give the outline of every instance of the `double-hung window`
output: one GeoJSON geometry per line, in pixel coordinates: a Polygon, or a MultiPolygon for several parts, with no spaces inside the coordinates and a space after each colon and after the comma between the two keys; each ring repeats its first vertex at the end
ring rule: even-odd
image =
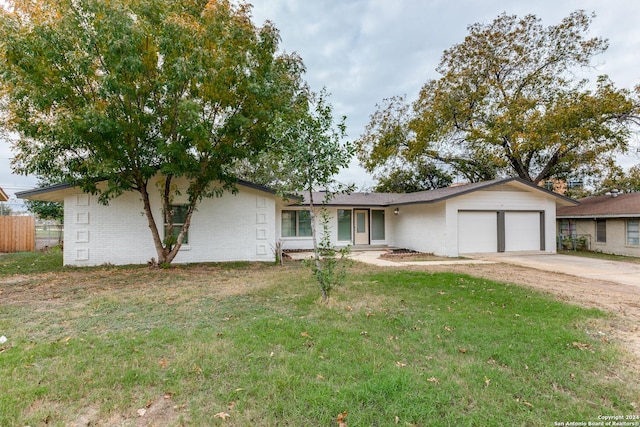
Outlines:
{"type": "Polygon", "coordinates": [[[561,235],[566,237],[567,236],[575,237],[576,235],[576,225],[575,220],[568,219],[564,219],[560,221],[560,233],[561,235]]]}
{"type": "MultiPolygon", "coordinates": [[[[172,235],[176,242],[181,229],[186,219],[189,205],[171,205],[170,208],[172,212],[172,226],[169,230],[169,225],[165,221],[165,239],[172,235]]],[[[188,232],[185,232],[182,243],[184,244],[188,244],[188,232]]]]}
{"type": "Polygon", "coordinates": [[[311,236],[311,218],[310,211],[306,210],[282,210],[281,229],[281,233],[282,237],[307,237],[311,236]]]}
{"type": "Polygon", "coordinates": [[[626,245],[633,246],[640,246],[640,221],[637,219],[629,219],[626,223],[626,245]]]}

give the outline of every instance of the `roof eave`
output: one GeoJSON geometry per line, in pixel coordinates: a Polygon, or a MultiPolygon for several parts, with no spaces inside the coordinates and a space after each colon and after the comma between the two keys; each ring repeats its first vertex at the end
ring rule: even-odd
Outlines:
{"type": "Polygon", "coordinates": [[[23,191],[16,193],[16,197],[22,199],[53,202],[64,202],[64,197],[68,192],[68,190],[75,188],[73,185],[65,183],[23,191]]]}
{"type": "Polygon", "coordinates": [[[484,185],[475,186],[471,188],[467,188],[461,187],[461,191],[449,194],[429,200],[391,203],[390,206],[396,206],[416,204],[424,204],[435,203],[447,200],[453,198],[505,184],[512,183],[512,182],[527,188],[542,192],[557,199],[557,203],[563,206],[571,206],[580,205],[577,201],[534,184],[516,177],[512,177],[508,178],[500,179],[488,182],[484,185]]]}
{"type": "Polygon", "coordinates": [[[556,219],[581,219],[585,220],[604,219],[627,218],[640,218],[640,213],[618,213],[616,214],[591,214],[569,215],[556,215],[556,219]]]}

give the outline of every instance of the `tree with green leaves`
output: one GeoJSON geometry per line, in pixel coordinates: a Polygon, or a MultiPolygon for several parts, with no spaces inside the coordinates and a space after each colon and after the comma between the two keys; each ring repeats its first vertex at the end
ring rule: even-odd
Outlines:
{"type": "Polygon", "coordinates": [[[466,39],[445,51],[437,70],[442,77],[427,82],[422,88],[416,101],[409,105],[404,97],[391,98],[374,113],[364,133],[358,141],[358,155],[365,168],[370,171],[383,170],[398,162],[416,163],[435,160],[449,166],[452,171],[471,181],[487,180],[500,175],[516,176],[536,184],[551,177],[565,179],[602,173],[616,154],[625,150],[631,133],[630,125],[638,120],[638,103],[630,90],[617,88],[606,76],[599,76],[594,85],[585,79],[576,79],[576,71],[590,66],[593,57],[605,51],[609,45],[605,39],[587,36],[593,16],[577,10],[557,24],[545,28],[536,16],[528,15],[523,18],[502,14],[489,24],[479,23],[470,26],[466,39]]]}
{"type": "Polygon", "coordinates": [[[33,200],[26,200],[25,204],[28,210],[29,211],[35,214],[38,218],[46,220],[53,220],[61,224],[64,222],[64,209],[62,203],[33,200]]]}
{"type": "Polygon", "coordinates": [[[321,291],[323,301],[327,302],[331,289],[340,282],[341,276],[338,271],[335,257],[336,251],[330,241],[329,217],[323,205],[319,212],[322,234],[319,239],[317,224],[318,214],[316,207],[329,201],[332,194],[341,191],[350,191],[350,188],[343,188],[335,179],[336,174],[343,168],[348,166],[354,152],[353,143],[342,141],[346,135],[345,116],[337,124],[334,119],[332,106],[327,102],[327,93],[323,90],[319,95],[310,94],[307,105],[299,109],[295,121],[277,119],[272,126],[272,131],[275,136],[274,152],[278,152],[279,164],[286,166],[286,183],[280,187],[283,192],[302,193],[309,206],[312,238],[314,251],[313,270],[321,291]],[[314,192],[318,190],[324,190],[326,195],[324,200],[314,200],[314,192]]]}
{"type": "Polygon", "coordinates": [[[616,168],[600,182],[595,191],[596,194],[603,194],[612,190],[615,189],[619,191],[630,192],[640,192],[640,165],[635,165],[625,172],[619,167],[616,168]]]}
{"type": "Polygon", "coordinates": [[[4,202],[0,202],[0,216],[9,216],[13,213],[13,209],[7,204],[4,202]]]}
{"type": "Polygon", "coordinates": [[[171,262],[177,254],[197,206],[203,198],[219,196],[226,191],[235,191],[237,176],[232,165],[265,149],[270,141],[269,129],[276,116],[285,122],[304,85],[301,79],[303,64],[297,56],[278,53],[279,33],[269,22],[260,27],[252,24],[250,5],[226,0],[43,0],[36,2],[9,1],[10,8],[0,9],[0,93],[4,111],[1,126],[20,135],[14,146],[15,155],[14,168],[17,172],[36,175],[46,180],[68,182],[94,194],[104,203],[128,191],[139,192],[160,264],[171,262]],[[188,202],[183,224],[176,236],[170,234],[163,239],[157,223],[173,230],[173,212],[171,202],[177,191],[176,182],[185,183],[188,202]],[[150,192],[160,189],[164,218],[155,218],[152,212],[150,192]]]}
{"type": "Polygon", "coordinates": [[[441,169],[435,164],[431,162],[420,163],[413,167],[392,170],[387,176],[380,177],[374,191],[378,192],[393,193],[407,193],[430,190],[447,187],[453,182],[453,177],[445,171],[441,169]]]}
{"type": "MultiPolygon", "coordinates": [[[[35,200],[26,200],[24,201],[28,211],[34,214],[39,218],[45,220],[53,220],[61,224],[64,222],[64,204],[57,202],[51,202],[35,200]]],[[[41,181],[40,180],[37,185],[38,188],[44,188],[56,184],[60,184],[59,182],[41,181]]]]}

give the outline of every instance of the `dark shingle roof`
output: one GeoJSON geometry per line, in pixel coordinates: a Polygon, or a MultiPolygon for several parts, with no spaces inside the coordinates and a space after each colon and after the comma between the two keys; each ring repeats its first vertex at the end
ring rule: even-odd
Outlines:
{"type": "MultiPolygon", "coordinates": [[[[40,188],[37,188],[16,193],[16,197],[24,199],[63,202],[64,200],[64,196],[70,191],[78,191],[73,185],[66,183],[62,183],[40,188]]],[[[275,195],[277,191],[265,186],[238,179],[237,184],[260,191],[275,195]]],[[[289,196],[287,196],[295,200],[297,196],[289,196]]]]}
{"type": "MultiPolygon", "coordinates": [[[[563,204],[575,204],[576,202],[571,199],[536,186],[529,182],[516,178],[503,178],[484,182],[463,184],[449,187],[432,190],[410,193],[362,193],[340,194],[336,195],[326,204],[330,206],[345,206],[362,207],[366,206],[381,207],[423,203],[434,203],[476,191],[511,183],[514,185],[533,189],[547,193],[563,201],[563,204]]],[[[313,194],[314,200],[314,204],[321,204],[326,194],[323,192],[317,192],[313,194]]]]}
{"type": "Polygon", "coordinates": [[[590,197],[578,200],[579,206],[563,207],[558,207],[556,215],[558,217],[570,218],[577,217],[640,217],[640,193],[623,193],[614,197],[610,195],[598,196],[590,197]]]}

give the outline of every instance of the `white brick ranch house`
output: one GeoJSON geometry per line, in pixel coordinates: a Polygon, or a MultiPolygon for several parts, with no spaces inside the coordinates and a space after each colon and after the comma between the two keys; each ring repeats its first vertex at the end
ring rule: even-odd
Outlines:
{"type": "MultiPolygon", "coordinates": [[[[506,178],[486,182],[454,186],[436,190],[405,194],[385,193],[357,193],[336,196],[327,205],[332,218],[331,239],[338,246],[354,245],[358,247],[379,246],[397,247],[452,257],[467,253],[481,253],[523,251],[556,252],[556,207],[576,205],[575,201],[516,178],[506,178]]],[[[187,239],[174,262],[181,263],[246,260],[251,261],[273,261],[276,242],[282,240],[284,249],[311,249],[309,212],[304,202],[282,199],[272,189],[239,180],[237,194],[225,193],[221,198],[203,199],[193,216],[187,239]]],[[[105,206],[97,202],[97,198],[69,185],[62,184],[18,193],[19,198],[63,202],[65,215],[64,238],[64,264],[80,266],[110,264],[142,264],[157,256],[138,193],[130,192],[118,197],[105,206]]],[[[160,221],[162,217],[160,194],[151,192],[154,217],[160,221]]],[[[183,201],[176,197],[175,204],[178,212],[183,201]]],[[[315,204],[323,199],[319,192],[315,204]]]]}

